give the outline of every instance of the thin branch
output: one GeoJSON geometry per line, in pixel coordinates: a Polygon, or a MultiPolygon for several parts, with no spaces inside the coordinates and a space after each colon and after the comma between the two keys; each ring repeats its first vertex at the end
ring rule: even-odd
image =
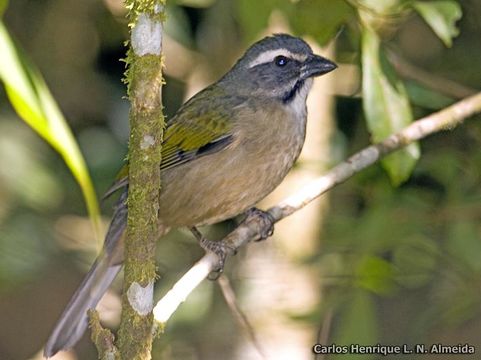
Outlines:
{"type": "Polygon", "coordinates": [[[229,280],[226,275],[222,275],[218,277],[218,283],[227,304],[237,321],[245,332],[255,348],[263,360],[267,358],[258,340],[254,329],[250,323],[248,318],[238,305],[236,297],[229,280]]]}
{"type": "MultiPolygon", "coordinates": [[[[333,316],[333,310],[332,308],[328,310],[324,316],[318,332],[317,340],[317,344],[327,344],[328,342],[331,328],[333,316]]],[[[323,360],[326,358],[326,354],[315,354],[314,357],[317,360],[323,360]]]]}
{"type": "MultiPolygon", "coordinates": [[[[299,210],[335,186],[344,182],[357,173],[375,163],[381,158],[414,142],[440,131],[452,129],[461,124],[463,120],[481,111],[481,92],[413,123],[399,132],[390,136],[383,141],[363,149],[335,167],[325,175],[314,180],[306,186],[267,211],[276,222],[299,210]]],[[[154,319],[161,323],[165,323],[177,308],[197,285],[207,277],[209,273],[215,269],[219,261],[218,257],[212,253],[208,253],[189,270],[157,304],[154,309],[154,319]]],[[[262,233],[269,229],[262,217],[254,215],[248,217],[234,230],[225,237],[221,242],[226,249],[231,249],[230,255],[234,254],[237,249],[251,241],[260,239],[262,233]]]]}

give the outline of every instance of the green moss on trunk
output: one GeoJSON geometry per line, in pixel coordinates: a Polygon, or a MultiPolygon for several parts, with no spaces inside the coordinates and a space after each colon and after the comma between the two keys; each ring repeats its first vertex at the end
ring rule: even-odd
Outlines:
{"type": "MultiPolygon", "coordinates": [[[[120,351],[121,359],[136,360],[150,359],[153,336],[153,317],[151,312],[146,315],[142,315],[131,306],[127,293],[133,283],[139,284],[143,287],[153,283],[156,277],[155,252],[158,230],[158,198],[161,185],[160,178],[161,144],[165,122],[162,112],[161,96],[162,78],[162,60],[161,56],[152,55],[138,56],[130,49],[127,61],[129,68],[126,78],[128,89],[129,98],[131,102],[130,119],[131,132],[129,147],[129,172],[128,219],[127,236],[125,246],[125,269],[124,288],[122,298],[122,315],[117,344],[120,351]]],[[[150,8],[144,10],[149,14],[154,14],[154,6],[163,2],[149,1],[150,8]]],[[[137,14],[132,14],[132,20],[136,18],[137,14]]],[[[158,12],[154,16],[158,18],[158,12]]]]}

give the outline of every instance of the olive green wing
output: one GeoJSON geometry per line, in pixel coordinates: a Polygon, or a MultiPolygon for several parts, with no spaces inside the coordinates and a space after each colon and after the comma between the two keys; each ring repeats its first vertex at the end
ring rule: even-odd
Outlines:
{"type": "MultiPolygon", "coordinates": [[[[211,97],[208,90],[200,93],[181,108],[175,117],[171,119],[168,123],[164,133],[164,138],[162,146],[162,153],[161,170],[170,169],[194,160],[200,157],[208,155],[222,150],[234,141],[232,122],[228,115],[223,109],[222,105],[226,99],[221,97],[211,97]],[[202,101],[194,101],[200,96],[209,98],[202,101]],[[199,103],[206,107],[198,109],[199,103]]],[[[104,199],[128,184],[128,163],[122,169],[113,185],[109,188],[104,196],[104,199]]],[[[243,103],[242,99],[235,99],[235,106],[243,103]]]]}
{"type": "Polygon", "coordinates": [[[229,119],[224,115],[218,112],[201,114],[196,116],[194,121],[190,118],[189,113],[183,112],[178,120],[171,123],[166,129],[162,149],[162,155],[161,170],[169,169],[196,159],[219,151],[231,144],[234,139],[229,119]]]}

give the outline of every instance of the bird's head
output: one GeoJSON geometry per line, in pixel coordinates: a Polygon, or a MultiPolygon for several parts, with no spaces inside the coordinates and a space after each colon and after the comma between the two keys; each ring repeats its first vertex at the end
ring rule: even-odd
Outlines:
{"type": "Polygon", "coordinates": [[[277,34],[265,38],[252,45],[221,81],[235,87],[238,91],[244,94],[276,99],[285,103],[293,102],[299,94],[306,94],[312,83],[311,78],[322,75],[334,70],[337,66],[331,61],[313,53],[309,45],[303,39],[285,34],[277,34]]]}

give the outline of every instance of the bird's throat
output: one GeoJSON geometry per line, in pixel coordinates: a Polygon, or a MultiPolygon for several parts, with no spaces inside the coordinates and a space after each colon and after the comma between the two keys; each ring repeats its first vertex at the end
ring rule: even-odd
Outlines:
{"type": "Polygon", "coordinates": [[[299,79],[290,90],[286,92],[282,98],[282,102],[285,104],[287,104],[291,102],[296,96],[304,85],[305,79],[299,79]]]}

